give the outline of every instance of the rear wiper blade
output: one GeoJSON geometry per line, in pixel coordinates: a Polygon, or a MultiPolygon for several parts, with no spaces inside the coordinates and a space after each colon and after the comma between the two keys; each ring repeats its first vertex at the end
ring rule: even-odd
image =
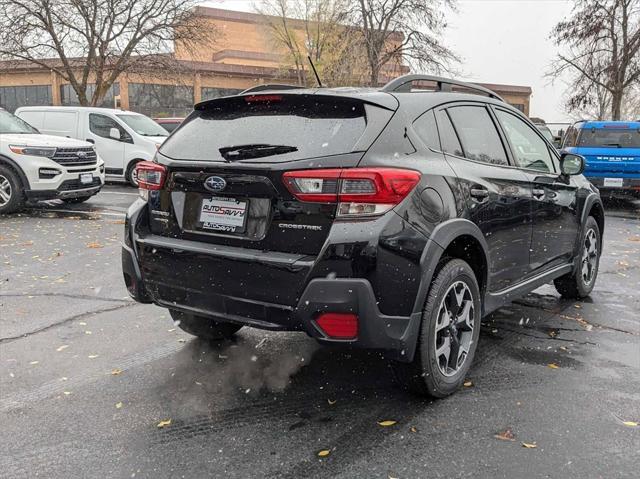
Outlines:
{"type": "Polygon", "coordinates": [[[620,148],[621,148],[621,144],[619,143],[607,143],[603,145],[606,146],[614,146],[620,148]]]}
{"type": "Polygon", "coordinates": [[[239,145],[219,148],[219,151],[223,158],[228,161],[266,157],[298,151],[298,148],[294,146],[282,145],[260,144],[247,144],[243,145],[239,145]]]}

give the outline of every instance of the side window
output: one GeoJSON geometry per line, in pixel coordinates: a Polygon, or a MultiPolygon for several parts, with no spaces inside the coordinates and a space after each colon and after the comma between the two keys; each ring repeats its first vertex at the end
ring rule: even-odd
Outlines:
{"type": "Polygon", "coordinates": [[[506,153],[494,123],[485,107],[479,106],[461,106],[449,108],[448,111],[456,131],[461,141],[465,157],[472,160],[484,162],[497,165],[508,165],[506,153]]]}
{"type": "Polygon", "coordinates": [[[89,127],[91,132],[100,137],[111,139],[110,134],[110,129],[115,128],[119,130],[122,141],[129,137],[128,133],[116,121],[109,117],[93,113],[89,115],[89,127]]]}
{"type": "Polygon", "coordinates": [[[512,147],[515,161],[518,167],[548,172],[554,172],[555,170],[552,159],[545,141],[539,136],[537,132],[521,119],[510,113],[500,110],[496,110],[497,116],[512,147]]]}
{"type": "Polygon", "coordinates": [[[453,155],[462,157],[464,154],[462,150],[462,147],[448,115],[444,110],[437,111],[437,124],[439,132],[442,151],[453,155]]]}
{"type": "Polygon", "coordinates": [[[436,122],[433,110],[429,110],[420,116],[419,118],[414,121],[413,126],[417,134],[427,147],[435,150],[439,150],[441,149],[436,122]]]}
{"type": "Polygon", "coordinates": [[[565,147],[575,147],[577,143],[577,130],[575,127],[571,126],[567,131],[564,137],[563,145],[563,149],[565,147]]]}

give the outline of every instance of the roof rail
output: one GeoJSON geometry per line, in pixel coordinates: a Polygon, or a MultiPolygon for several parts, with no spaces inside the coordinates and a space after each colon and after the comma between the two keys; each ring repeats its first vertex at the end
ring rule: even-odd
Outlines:
{"type": "Polygon", "coordinates": [[[392,80],[383,87],[381,91],[388,92],[411,92],[411,83],[415,81],[426,81],[436,83],[437,91],[448,92],[452,92],[452,86],[457,86],[483,93],[492,98],[505,102],[505,100],[494,92],[484,87],[474,84],[436,76],[417,74],[409,74],[398,77],[392,80]]]}
{"type": "Polygon", "coordinates": [[[302,89],[307,88],[299,85],[279,84],[261,84],[247,89],[239,93],[242,94],[251,93],[263,91],[280,90],[285,90],[302,89]]]}

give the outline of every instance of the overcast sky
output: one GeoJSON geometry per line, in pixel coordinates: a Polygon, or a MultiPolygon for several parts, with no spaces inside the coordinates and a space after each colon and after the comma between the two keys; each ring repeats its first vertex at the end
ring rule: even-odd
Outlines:
{"type": "MultiPolygon", "coordinates": [[[[564,83],[556,81],[553,86],[544,76],[557,50],[549,39],[549,35],[555,24],[570,13],[571,4],[570,0],[458,0],[458,12],[448,16],[449,27],[444,36],[445,41],[463,59],[461,67],[467,80],[494,83],[505,83],[532,87],[531,116],[541,117],[548,122],[567,121],[568,117],[563,107],[564,83]]],[[[208,0],[206,5],[233,10],[252,11],[255,2],[243,0],[208,0]]]]}

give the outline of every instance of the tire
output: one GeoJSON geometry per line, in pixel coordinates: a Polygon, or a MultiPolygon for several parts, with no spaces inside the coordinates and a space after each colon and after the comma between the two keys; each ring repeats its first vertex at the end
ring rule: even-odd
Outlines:
{"type": "Polygon", "coordinates": [[[7,214],[17,212],[23,208],[24,202],[24,196],[22,183],[14,170],[4,165],[0,164],[0,214],[7,214]]]}
{"type": "Polygon", "coordinates": [[[128,183],[132,186],[133,186],[137,188],[138,186],[137,178],[135,176],[135,167],[138,162],[143,161],[141,160],[134,160],[129,163],[129,164],[126,171],[125,178],[127,182],[128,183]]]}
{"type": "Polygon", "coordinates": [[[94,195],[89,195],[91,196],[84,196],[72,198],[63,198],[63,202],[70,204],[77,204],[82,203],[86,201],[92,197],[94,195]]]}
{"type": "Polygon", "coordinates": [[[394,363],[394,369],[396,376],[402,387],[420,395],[443,398],[457,391],[462,385],[472,364],[479,338],[482,304],[478,282],[472,269],[465,261],[458,259],[444,259],[440,264],[427,296],[422,316],[422,322],[414,358],[411,363],[394,363]],[[457,356],[458,362],[446,361],[447,341],[449,345],[449,359],[455,352],[456,345],[451,339],[454,335],[458,339],[457,356]]]}
{"type": "Polygon", "coordinates": [[[601,233],[598,225],[594,217],[589,216],[586,222],[581,236],[580,249],[580,262],[576,271],[563,276],[554,280],[554,284],[557,291],[565,298],[580,299],[587,297],[593,289],[597,278],[599,267],[599,263],[601,252],[601,233]]]}
{"type": "Polygon", "coordinates": [[[173,319],[182,330],[192,335],[208,341],[227,339],[231,338],[236,332],[242,328],[242,325],[235,324],[226,322],[216,321],[206,317],[195,315],[174,310],[170,310],[170,314],[173,319]]]}

